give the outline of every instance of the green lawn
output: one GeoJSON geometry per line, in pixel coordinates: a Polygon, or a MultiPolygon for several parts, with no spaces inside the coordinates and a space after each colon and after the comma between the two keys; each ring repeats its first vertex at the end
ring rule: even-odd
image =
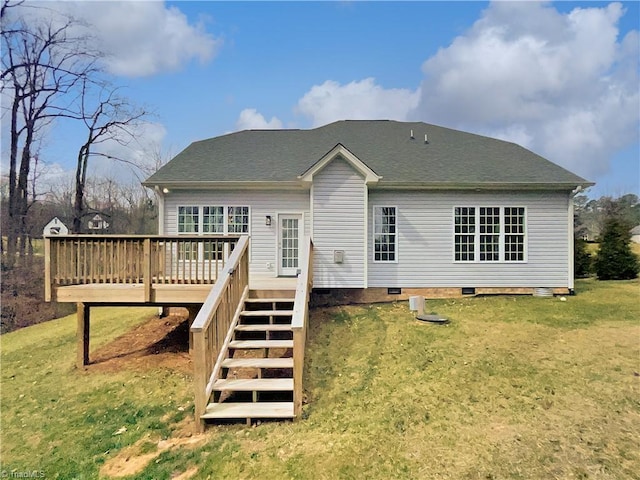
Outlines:
{"type": "MultiPolygon", "coordinates": [[[[199,478],[405,479],[639,479],[640,383],[640,281],[606,282],[579,281],[575,298],[487,297],[429,301],[427,309],[452,319],[447,327],[417,322],[404,303],[315,310],[312,315],[305,376],[308,401],[302,420],[294,422],[266,422],[250,429],[243,424],[210,427],[204,437],[189,436],[186,432],[192,409],[191,382],[187,374],[169,369],[124,370],[116,373],[80,372],[73,368],[75,319],[71,317],[28,328],[2,336],[2,471],[42,470],[47,478],[110,478],[105,474],[130,473],[128,478],[145,479],[199,478]]],[[[148,309],[104,310],[95,315],[94,343],[106,344],[145,319],[148,309]]]]}
{"type": "MultiPolygon", "coordinates": [[[[587,246],[587,250],[591,255],[596,256],[598,252],[599,248],[599,244],[597,243],[587,243],[586,246],[587,246]]],[[[640,243],[630,242],[630,246],[632,251],[636,256],[640,257],[640,243]]]]}

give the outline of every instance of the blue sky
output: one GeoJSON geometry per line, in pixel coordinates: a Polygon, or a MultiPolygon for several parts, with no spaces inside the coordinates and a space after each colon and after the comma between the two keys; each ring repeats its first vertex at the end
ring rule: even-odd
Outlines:
{"type": "MultiPolygon", "coordinates": [[[[47,3],[66,9],[94,24],[102,47],[112,54],[106,66],[133,101],[155,112],[132,151],[119,154],[144,162],[145,152],[157,145],[174,156],[191,142],[245,128],[311,128],[342,118],[385,118],[401,120],[419,120],[514,141],[597,183],[590,195],[640,193],[640,169],[638,56],[640,13],[638,2],[497,2],[176,2],[47,3]]],[[[60,123],[48,137],[43,155],[57,172],[71,170],[79,142],[78,129],[60,123]]],[[[96,167],[122,176],[122,166],[96,167]]]]}

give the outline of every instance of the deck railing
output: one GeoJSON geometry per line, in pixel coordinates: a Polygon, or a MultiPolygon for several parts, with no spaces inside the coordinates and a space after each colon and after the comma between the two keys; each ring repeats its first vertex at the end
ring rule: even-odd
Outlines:
{"type": "Polygon", "coordinates": [[[150,292],[152,284],[214,284],[239,238],[239,237],[181,235],[177,236],[103,235],[67,235],[45,237],[45,300],[52,300],[52,292],[56,287],[73,285],[94,284],[144,284],[146,289],[150,292]]]}
{"type": "Polygon", "coordinates": [[[213,385],[220,367],[218,359],[220,352],[227,347],[233,333],[232,325],[238,320],[242,308],[249,291],[249,262],[248,237],[244,236],[239,239],[235,248],[220,276],[202,306],[191,327],[193,342],[193,354],[195,401],[195,416],[199,431],[204,430],[204,423],[201,419],[213,390],[213,385]]]}
{"type": "Polygon", "coordinates": [[[306,250],[305,254],[302,258],[306,260],[307,264],[303,266],[302,270],[298,277],[295,296],[292,323],[293,337],[294,343],[293,352],[294,366],[293,370],[294,390],[293,394],[294,408],[294,415],[299,418],[302,411],[303,391],[303,377],[305,350],[307,335],[309,312],[309,298],[313,281],[313,242],[310,237],[306,245],[306,250]]]}

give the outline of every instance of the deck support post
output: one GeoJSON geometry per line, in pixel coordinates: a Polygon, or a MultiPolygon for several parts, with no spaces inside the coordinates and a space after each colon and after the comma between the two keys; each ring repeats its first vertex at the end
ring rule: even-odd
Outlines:
{"type": "Polygon", "coordinates": [[[50,302],[52,299],[52,287],[53,283],[51,259],[51,241],[49,237],[45,236],[44,239],[44,254],[45,262],[44,269],[45,279],[44,283],[45,291],[45,301],[50,302]]]}
{"type": "Polygon", "coordinates": [[[194,377],[195,397],[195,427],[196,433],[203,433],[205,428],[205,422],[201,417],[205,412],[208,401],[206,391],[208,378],[207,374],[206,349],[206,345],[207,341],[205,337],[205,332],[199,331],[194,336],[194,349],[195,354],[192,358],[195,373],[194,377]]]}
{"type": "Polygon", "coordinates": [[[90,329],[90,306],[81,302],[77,302],[77,354],[76,365],[80,370],[89,364],[90,329]]]}
{"type": "Polygon", "coordinates": [[[202,306],[198,304],[194,305],[187,305],[188,314],[189,336],[189,352],[190,358],[193,358],[193,334],[191,331],[191,327],[196,317],[202,306]]]}
{"type": "Polygon", "coordinates": [[[151,242],[150,238],[145,238],[143,241],[143,275],[144,297],[144,302],[151,302],[152,291],[151,264],[151,242]]]}

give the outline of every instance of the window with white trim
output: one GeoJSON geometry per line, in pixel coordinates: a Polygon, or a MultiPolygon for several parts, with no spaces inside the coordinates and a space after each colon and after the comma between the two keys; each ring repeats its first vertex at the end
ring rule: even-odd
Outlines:
{"type": "Polygon", "coordinates": [[[504,257],[505,261],[524,261],[525,253],[525,209],[522,207],[504,207],[504,228],[505,232],[504,243],[504,257]]]}
{"type": "Polygon", "coordinates": [[[455,221],[454,237],[455,257],[456,261],[475,261],[475,207],[456,207],[454,219],[455,221]]]}
{"type": "Polygon", "coordinates": [[[454,207],[454,262],[524,262],[526,247],[526,207],[454,207]]]}
{"type": "Polygon", "coordinates": [[[374,250],[374,261],[379,262],[397,262],[397,212],[396,207],[373,206],[373,228],[374,250]]]}
{"type": "Polygon", "coordinates": [[[249,234],[249,206],[178,206],[178,233],[217,234],[249,234]],[[224,214],[225,210],[227,213],[226,217],[224,214]]]}
{"type": "Polygon", "coordinates": [[[195,206],[178,206],[178,233],[199,233],[199,207],[195,206]]]}
{"type": "MultiPolygon", "coordinates": [[[[178,206],[178,234],[196,234],[200,235],[215,234],[221,235],[236,234],[249,234],[249,206],[191,206],[178,206]]],[[[199,253],[195,244],[183,243],[178,253],[181,260],[197,260],[200,254],[206,260],[222,259],[223,255],[224,242],[213,240],[202,242],[199,253]]]]}
{"type": "Polygon", "coordinates": [[[240,233],[240,234],[249,232],[249,207],[244,207],[228,206],[228,233],[240,233]]]}
{"type": "Polygon", "coordinates": [[[224,208],[221,206],[203,206],[203,233],[213,233],[224,234],[224,208]]]}
{"type": "Polygon", "coordinates": [[[500,209],[496,207],[479,207],[479,230],[480,234],[479,239],[480,254],[479,261],[498,261],[500,257],[499,253],[500,239],[500,209]]]}

